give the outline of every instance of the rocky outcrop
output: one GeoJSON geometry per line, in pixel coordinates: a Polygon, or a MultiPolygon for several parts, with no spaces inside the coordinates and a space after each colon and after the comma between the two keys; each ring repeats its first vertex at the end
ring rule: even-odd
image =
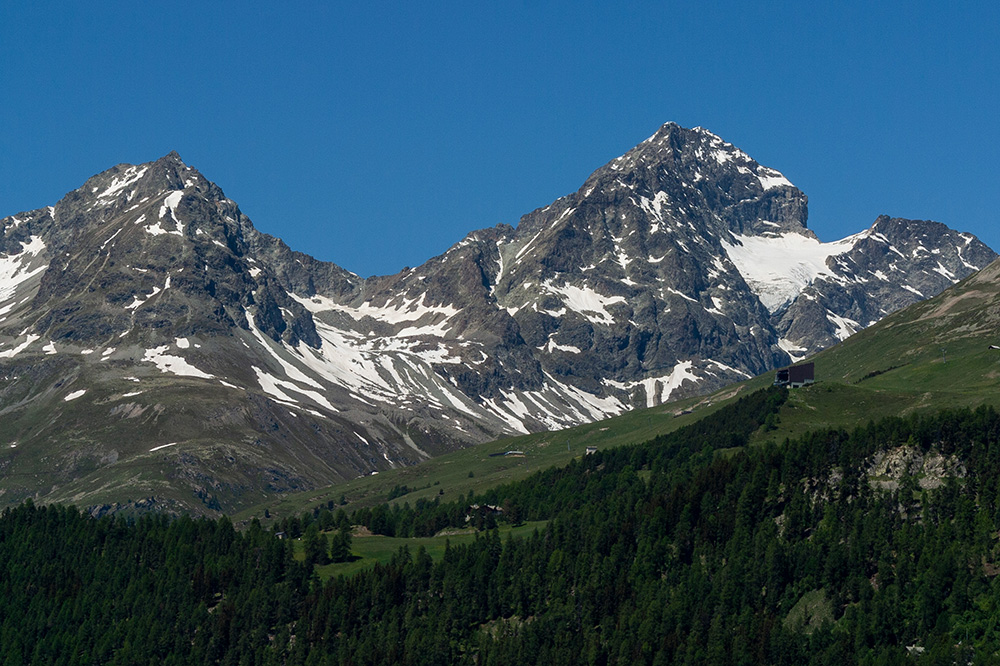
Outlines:
{"type": "Polygon", "coordinates": [[[913,446],[903,445],[875,454],[866,464],[864,474],[872,488],[894,491],[898,489],[905,478],[910,477],[914,479],[916,487],[927,490],[940,488],[948,478],[964,479],[967,473],[965,465],[954,455],[945,456],[934,449],[924,452],[913,446]]]}

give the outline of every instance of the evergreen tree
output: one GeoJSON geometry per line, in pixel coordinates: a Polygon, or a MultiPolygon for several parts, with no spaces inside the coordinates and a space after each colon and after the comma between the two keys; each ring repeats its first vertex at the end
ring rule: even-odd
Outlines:
{"type": "Polygon", "coordinates": [[[353,557],[351,552],[352,538],[351,530],[346,527],[342,527],[336,533],[331,540],[330,557],[330,561],[337,563],[350,561],[353,557]]]}

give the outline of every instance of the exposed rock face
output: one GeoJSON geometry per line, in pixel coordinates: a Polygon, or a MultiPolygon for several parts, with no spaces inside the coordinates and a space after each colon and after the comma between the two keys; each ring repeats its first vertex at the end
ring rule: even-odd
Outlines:
{"type": "Polygon", "coordinates": [[[704,391],[774,368],[834,343],[897,308],[934,294],[996,258],[980,241],[936,223],[879,218],[870,229],[835,243],[820,243],[806,226],[807,198],[786,179],[708,131],[667,124],[639,146],[594,172],[578,191],[523,217],[519,224],[475,231],[442,255],[396,275],[364,280],[332,264],[315,260],[258,231],[232,200],[174,153],[148,165],[120,165],[90,179],[55,205],[0,221],[0,447],[0,469],[9,470],[4,502],[34,494],[86,504],[120,501],[98,487],[129,487],[126,498],[171,496],[173,502],[227,507],[416,460],[500,435],[566,426],[704,391]]]}
{"type": "Polygon", "coordinates": [[[902,480],[906,477],[913,477],[917,487],[927,490],[941,487],[947,478],[965,478],[967,471],[965,465],[954,455],[945,456],[933,449],[923,454],[917,447],[904,445],[876,454],[869,460],[865,470],[865,475],[871,487],[890,491],[898,489],[902,480]]]}
{"type": "Polygon", "coordinates": [[[996,255],[970,234],[958,233],[937,222],[909,220],[880,216],[869,230],[850,238],[850,249],[827,260],[827,271],[803,289],[787,307],[777,311],[774,320],[775,329],[800,355],[827,347],[872,324],[891,312],[939,293],[958,280],[989,264],[996,255]]]}

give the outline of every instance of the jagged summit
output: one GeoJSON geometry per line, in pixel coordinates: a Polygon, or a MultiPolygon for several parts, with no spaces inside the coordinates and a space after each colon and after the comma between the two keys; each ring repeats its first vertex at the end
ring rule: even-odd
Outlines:
{"type": "Polygon", "coordinates": [[[761,165],[739,149],[704,128],[686,129],[674,123],[666,123],[656,133],[627,153],[594,172],[580,191],[588,197],[596,192],[641,197],[658,210],[665,204],[672,206],[675,214],[694,211],[711,216],[703,220],[718,234],[727,229],[739,233],[773,234],[779,231],[796,230],[806,235],[813,235],[807,228],[807,197],[775,169],[761,165]]]}
{"type": "Polygon", "coordinates": [[[9,498],[51,492],[83,504],[124,465],[154,457],[163,473],[148,482],[153,494],[172,488],[221,497],[232,506],[269,492],[306,487],[423,459],[442,451],[512,433],[563,427],[709,390],[770,369],[835,343],[901,306],[930,296],[996,258],[979,240],[936,223],[881,217],[868,230],[833,243],[822,243],[806,228],[807,197],[776,170],[762,165],[709,131],[667,124],[627,153],[594,171],[579,190],[524,216],[516,227],[504,225],[472,232],[438,257],[396,275],[365,278],[308,256],[259,231],[224,192],[173,152],[145,165],[119,165],[100,173],[50,207],[0,220],[0,404],[0,441],[17,442],[16,449],[0,450],[0,469],[20,469],[49,460],[56,476],[9,489],[9,498]],[[52,453],[62,440],[76,442],[65,456],[52,453]]]}

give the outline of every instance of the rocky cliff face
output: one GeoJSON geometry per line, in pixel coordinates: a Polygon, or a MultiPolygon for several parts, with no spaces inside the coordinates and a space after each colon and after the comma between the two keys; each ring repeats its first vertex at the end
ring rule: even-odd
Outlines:
{"type": "Polygon", "coordinates": [[[3,502],[33,495],[87,504],[122,495],[231,508],[273,493],[332,482],[510,433],[562,427],[708,390],[771,369],[829,345],[904,305],[932,295],[996,258],[979,240],[936,223],[880,218],[867,230],[835,243],[821,243],[806,227],[807,198],[785,178],[706,130],[667,124],[640,145],[596,171],[578,191],[523,217],[518,225],[475,231],[440,256],[401,274],[364,280],[330,263],[318,261],[255,229],[232,200],[174,153],[148,165],[121,165],[96,176],[53,206],[0,221],[0,464],[3,502]]]}
{"type": "Polygon", "coordinates": [[[910,220],[880,216],[868,230],[844,240],[839,245],[846,250],[829,256],[822,270],[790,300],[775,310],[773,321],[776,330],[782,337],[782,347],[798,358],[841,341],[853,333],[874,323],[891,312],[939,293],[960,279],[990,263],[996,255],[970,234],[956,232],[937,222],[910,220]]]}

